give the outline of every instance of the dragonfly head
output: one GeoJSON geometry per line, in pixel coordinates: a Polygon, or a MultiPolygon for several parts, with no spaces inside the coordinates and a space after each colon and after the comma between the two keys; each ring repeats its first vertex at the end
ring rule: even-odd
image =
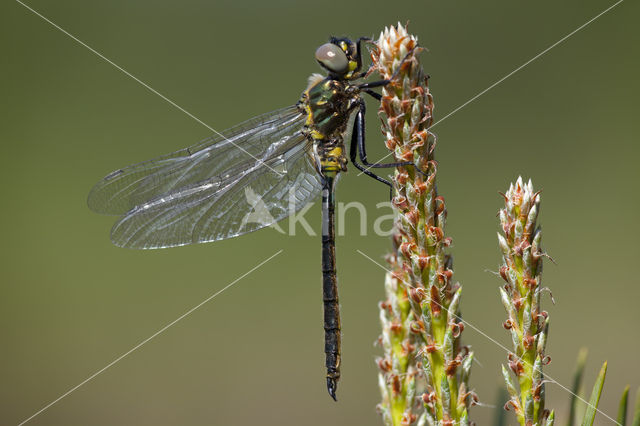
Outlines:
{"type": "Polygon", "coordinates": [[[346,38],[338,38],[332,37],[329,42],[322,45],[316,50],[315,57],[319,64],[333,75],[340,78],[349,78],[361,68],[361,62],[357,44],[346,38]]]}

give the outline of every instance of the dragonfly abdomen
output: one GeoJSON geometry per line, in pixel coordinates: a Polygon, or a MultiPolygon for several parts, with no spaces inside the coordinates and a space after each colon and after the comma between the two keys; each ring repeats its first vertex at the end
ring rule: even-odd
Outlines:
{"type": "Polygon", "coordinates": [[[327,388],[330,395],[335,401],[337,385],[340,375],[341,347],[341,330],[336,268],[334,211],[335,207],[334,190],[335,179],[331,176],[323,179],[322,200],[322,265],[325,343],[325,353],[327,376],[327,388]]]}

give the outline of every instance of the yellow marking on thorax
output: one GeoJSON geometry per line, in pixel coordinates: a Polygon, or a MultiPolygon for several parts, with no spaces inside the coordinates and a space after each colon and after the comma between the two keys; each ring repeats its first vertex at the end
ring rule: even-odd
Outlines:
{"type": "Polygon", "coordinates": [[[342,147],[338,146],[336,146],[327,153],[329,157],[339,158],[342,157],[343,153],[343,151],[342,147]]]}
{"type": "MultiPolygon", "coordinates": [[[[320,140],[325,139],[325,135],[315,129],[312,129],[310,133],[313,139],[320,140]]],[[[309,121],[311,118],[312,117],[309,117],[309,121]]]]}

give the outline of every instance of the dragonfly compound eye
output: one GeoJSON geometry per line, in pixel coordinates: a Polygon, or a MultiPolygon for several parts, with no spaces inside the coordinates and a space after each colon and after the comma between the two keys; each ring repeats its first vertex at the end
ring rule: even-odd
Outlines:
{"type": "Polygon", "coordinates": [[[326,43],[318,48],[315,53],[316,60],[324,67],[330,71],[338,74],[345,73],[348,69],[349,61],[344,51],[337,45],[330,43],[326,43]]]}

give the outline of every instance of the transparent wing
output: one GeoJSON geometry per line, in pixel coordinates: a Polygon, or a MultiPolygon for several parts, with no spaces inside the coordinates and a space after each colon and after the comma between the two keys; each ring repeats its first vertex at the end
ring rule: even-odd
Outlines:
{"type": "Polygon", "coordinates": [[[298,135],[304,123],[304,117],[294,105],[253,118],[223,132],[206,139],[195,145],[158,158],[140,163],[112,172],[95,185],[88,196],[88,204],[91,210],[99,213],[121,215],[138,206],[163,194],[171,194],[182,188],[212,179],[220,181],[227,175],[236,174],[253,167],[256,163],[285,153],[296,144],[305,143],[298,135]]]}
{"type": "Polygon", "coordinates": [[[262,162],[255,162],[249,169],[242,166],[221,177],[215,177],[166,193],[132,209],[114,225],[111,236],[113,243],[119,246],[144,249],[175,246],[219,240],[243,234],[271,225],[297,211],[316,198],[321,190],[320,177],[311,164],[308,154],[309,146],[303,136],[294,136],[297,143],[282,155],[267,158],[262,162]]]}

